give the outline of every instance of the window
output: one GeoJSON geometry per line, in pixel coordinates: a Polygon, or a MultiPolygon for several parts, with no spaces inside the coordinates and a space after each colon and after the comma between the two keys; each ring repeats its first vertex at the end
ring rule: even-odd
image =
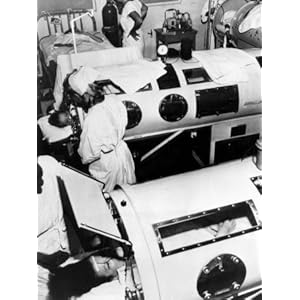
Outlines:
{"type": "Polygon", "coordinates": [[[116,94],[116,95],[120,94],[124,94],[125,93],[120,87],[115,84],[110,80],[100,80],[95,82],[96,86],[99,85],[103,90],[105,95],[116,94]]]}
{"type": "Polygon", "coordinates": [[[42,11],[59,11],[66,10],[70,8],[72,8],[72,10],[81,9],[91,9],[95,10],[96,6],[95,4],[95,0],[66,0],[62,1],[60,0],[39,0],[37,1],[38,7],[38,11],[39,15],[42,11]]]}
{"type": "Polygon", "coordinates": [[[188,84],[193,84],[205,82],[211,81],[208,74],[207,73],[204,68],[195,68],[193,69],[187,69],[183,70],[187,83],[188,84]]]}
{"type": "Polygon", "coordinates": [[[156,234],[162,257],[163,256],[167,256],[198,247],[204,246],[214,242],[234,237],[261,229],[261,223],[257,215],[257,211],[252,200],[247,200],[249,201],[242,202],[200,213],[186,216],[158,223],[153,225],[153,228],[156,234]]]}
{"type": "Polygon", "coordinates": [[[167,64],[165,68],[165,70],[168,72],[156,80],[158,81],[157,82],[160,90],[167,89],[175,88],[180,87],[180,84],[176,73],[172,65],[171,64],[167,64]]]}
{"type": "Polygon", "coordinates": [[[152,86],[151,83],[148,83],[148,84],[138,90],[137,92],[151,91],[152,90],[152,86]]]}

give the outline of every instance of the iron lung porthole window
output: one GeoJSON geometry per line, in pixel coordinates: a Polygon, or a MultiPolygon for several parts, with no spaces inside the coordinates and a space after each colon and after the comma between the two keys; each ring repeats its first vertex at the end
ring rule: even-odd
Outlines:
{"type": "Polygon", "coordinates": [[[140,122],[142,118],[142,113],[140,108],[135,102],[129,101],[123,101],[123,103],[125,106],[127,111],[128,121],[126,128],[126,129],[130,129],[136,127],[140,122]]]}
{"type": "Polygon", "coordinates": [[[186,114],[188,109],[188,105],[186,99],[180,95],[176,94],[170,94],[163,99],[160,104],[159,109],[160,116],[165,120],[169,122],[174,122],[183,119],[186,114]]]}

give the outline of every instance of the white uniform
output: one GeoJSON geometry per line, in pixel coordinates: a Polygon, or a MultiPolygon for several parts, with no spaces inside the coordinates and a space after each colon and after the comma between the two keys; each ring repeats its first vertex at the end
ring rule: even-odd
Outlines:
{"type": "MultiPolygon", "coordinates": [[[[58,182],[57,180],[60,176],[60,165],[52,156],[39,156],[38,161],[43,171],[43,181],[42,192],[38,197],[38,253],[45,257],[42,262],[50,266],[51,262],[46,260],[48,259],[47,255],[52,256],[59,252],[66,252],[65,259],[71,254],[66,227],[63,216],[63,209],[58,187],[58,182]]],[[[72,300],[81,299],[87,300],[98,299],[104,299],[119,300],[124,299],[124,286],[117,280],[100,285],[92,289],[88,292],[80,296],[73,296],[68,299],[72,300]]],[[[51,273],[47,268],[38,265],[38,300],[56,300],[50,295],[50,291],[48,285],[51,273]]],[[[41,262],[40,257],[42,256],[38,255],[38,261],[41,262]]],[[[53,269],[58,265],[52,265],[53,269]]]]}
{"type": "Polygon", "coordinates": [[[120,19],[120,23],[124,32],[123,35],[123,46],[126,47],[138,47],[143,55],[144,43],[143,36],[141,28],[137,29],[136,31],[139,36],[137,42],[130,34],[131,31],[134,26],[134,22],[133,20],[129,15],[130,13],[135,12],[136,12],[141,16],[142,3],[138,0],[131,0],[133,1],[128,1],[123,7],[120,19]]]}
{"type": "MultiPolygon", "coordinates": [[[[61,251],[70,254],[69,245],[65,223],[63,217],[63,210],[58,188],[57,178],[59,177],[60,164],[51,156],[40,156],[37,160],[43,171],[43,181],[42,192],[38,197],[38,252],[43,255],[51,255],[61,251]]],[[[38,265],[38,299],[40,300],[49,299],[49,294],[48,283],[50,274],[49,270],[38,265]]]]}
{"type": "Polygon", "coordinates": [[[104,191],[112,191],[117,184],[130,184],[135,183],[135,171],[133,159],[126,143],[122,140],[124,135],[127,122],[127,112],[123,103],[113,95],[105,96],[105,100],[101,103],[99,103],[89,109],[87,116],[84,122],[83,129],[80,139],[80,143],[78,152],[81,157],[84,164],[90,163],[89,170],[90,174],[105,184],[104,191]]]}

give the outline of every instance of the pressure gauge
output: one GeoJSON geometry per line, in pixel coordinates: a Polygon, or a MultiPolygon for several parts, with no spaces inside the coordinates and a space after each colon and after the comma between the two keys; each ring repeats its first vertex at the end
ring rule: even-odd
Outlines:
{"type": "Polygon", "coordinates": [[[168,52],[168,48],[167,45],[163,44],[162,44],[158,46],[157,51],[158,56],[166,56],[168,52]]]}

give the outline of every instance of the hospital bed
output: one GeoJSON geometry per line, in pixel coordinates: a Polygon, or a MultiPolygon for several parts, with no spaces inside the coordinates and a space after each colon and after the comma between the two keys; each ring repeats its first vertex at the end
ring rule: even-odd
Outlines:
{"type": "Polygon", "coordinates": [[[38,37],[38,49],[43,69],[49,82],[51,88],[53,88],[55,82],[57,62],[57,56],[64,54],[73,53],[74,49],[71,28],[71,20],[80,16],[84,17],[74,22],[74,26],[76,38],[77,52],[84,52],[115,48],[102,33],[97,30],[97,24],[94,16],[85,16],[89,10],[83,9],[78,9],[74,10],[70,9],[62,11],[51,11],[47,12],[43,11],[38,17],[37,23],[38,37]]]}

